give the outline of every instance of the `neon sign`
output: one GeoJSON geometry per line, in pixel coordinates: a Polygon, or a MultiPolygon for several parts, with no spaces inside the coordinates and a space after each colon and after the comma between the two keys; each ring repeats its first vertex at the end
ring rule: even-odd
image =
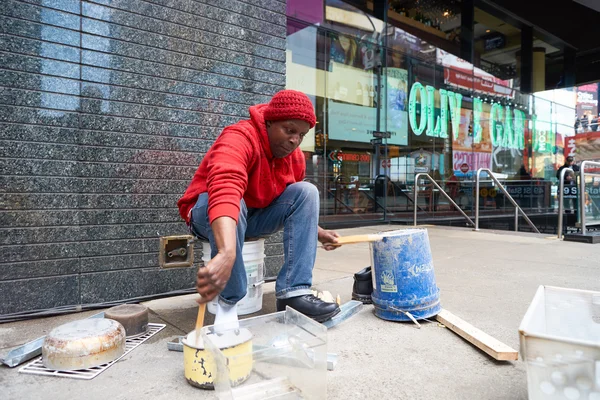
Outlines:
{"type": "Polygon", "coordinates": [[[342,151],[334,150],[329,153],[328,157],[330,161],[337,162],[347,161],[360,162],[370,162],[371,158],[368,154],[344,153],[342,151]]]}
{"type": "Polygon", "coordinates": [[[427,114],[426,108],[428,103],[426,99],[427,96],[425,88],[419,82],[415,82],[412,86],[409,96],[409,122],[414,134],[419,136],[424,132],[427,121],[427,114]],[[419,125],[417,125],[416,103],[417,93],[418,92],[420,96],[419,106],[420,104],[420,111],[421,119],[419,125]]]}
{"type": "MultiPolygon", "coordinates": [[[[451,123],[453,132],[459,132],[462,101],[463,95],[442,89],[439,90],[440,98],[440,115],[435,119],[434,110],[435,89],[431,86],[424,86],[416,81],[411,88],[409,96],[409,123],[415,135],[419,136],[424,132],[431,137],[448,138],[448,123],[451,123]],[[417,107],[421,118],[417,121],[417,107]]],[[[491,108],[489,130],[493,146],[514,149],[523,150],[525,146],[524,133],[527,120],[524,112],[496,103],[491,108]]],[[[483,110],[483,100],[474,97],[473,102],[473,143],[481,143],[483,136],[483,131],[481,123],[481,117],[483,110]]]]}

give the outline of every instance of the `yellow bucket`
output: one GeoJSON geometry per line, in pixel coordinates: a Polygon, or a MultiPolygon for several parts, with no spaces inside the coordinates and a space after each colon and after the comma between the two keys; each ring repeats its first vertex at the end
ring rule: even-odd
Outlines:
{"type": "MultiPolygon", "coordinates": [[[[203,389],[214,390],[214,382],[217,372],[217,367],[214,359],[210,351],[205,348],[202,338],[197,342],[196,339],[196,331],[192,331],[182,340],[184,353],[184,375],[188,383],[193,386],[203,389]]],[[[237,334],[232,331],[227,332],[221,337],[215,337],[215,342],[219,347],[225,356],[233,360],[232,364],[228,366],[229,372],[229,378],[232,386],[236,386],[242,383],[249,377],[252,370],[252,334],[246,329],[240,329],[237,334]]]]}

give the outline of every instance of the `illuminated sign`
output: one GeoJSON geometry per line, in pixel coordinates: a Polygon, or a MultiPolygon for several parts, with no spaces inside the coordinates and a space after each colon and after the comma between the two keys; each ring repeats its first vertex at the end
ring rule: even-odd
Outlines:
{"type": "Polygon", "coordinates": [[[370,162],[370,155],[366,154],[345,153],[341,154],[342,161],[364,162],[370,162]]]}
{"type": "MultiPolygon", "coordinates": [[[[448,138],[448,123],[451,122],[453,132],[458,133],[460,125],[462,94],[440,89],[440,114],[436,119],[434,115],[434,101],[435,89],[431,86],[424,86],[416,81],[412,86],[409,96],[409,122],[414,134],[420,136],[424,131],[427,136],[443,138],[448,138]],[[421,120],[417,119],[419,113],[421,120]]],[[[513,109],[508,106],[503,106],[498,103],[492,104],[490,119],[490,135],[493,146],[514,149],[523,150],[525,145],[524,137],[526,117],[523,111],[513,109]]],[[[483,111],[483,102],[475,97],[473,104],[474,143],[480,143],[482,139],[481,115],[483,111]]]]}
{"type": "MultiPolygon", "coordinates": [[[[377,117],[377,109],[373,107],[360,106],[352,104],[345,104],[329,100],[328,103],[328,127],[329,139],[369,143],[373,136],[372,132],[375,130],[377,117]]],[[[398,114],[386,113],[381,112],[381,129],[391,132],[391,138],[387,139],[387,144],[404,146],[408,144],[408,115],[406,111],[398,111],[398,114]],[[397,117],[394,121],[391,117],[397,117]]]]}
{"type": "Polygon", "coordinates": [[[500,33],[494,33],[496,34],[489,35],[484,38],[484,47],[486,51],[490,51],[496,49],[504,48],[506,44],[506,39],[504,35],[500,33]]]}
{"type": "Polygon", "coordinates": [[[457,171],[461,170],[462,165],[465,164],[472,170],[475,171],[481,168],[492,168],[492,153],[475,152],[457,151],[453,151],[453,170],[457,171]]]}
{"type": "Polygon", "coordinates": [[[598,99],[594,99],[594,95],[592,93],[586,92],[577,92],[577,102],[580,103],[587,103],[595,105],[599,104],[598,103],[598,99]]]}
{"type": "Polygon", "coordinates": [[[335,150],[330,152],[328,156],[329,160],[334,161],[338,161],[365,162],[370,162],[371,158],[369,154],[345,153],[341,151],[335,150]]]}

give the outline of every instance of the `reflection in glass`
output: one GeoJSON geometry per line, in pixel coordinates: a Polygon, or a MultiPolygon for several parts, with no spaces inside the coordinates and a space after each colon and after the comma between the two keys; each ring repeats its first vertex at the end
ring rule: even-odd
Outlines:
{"type": "Polygon", "coordinates": [[[458,214],[432,184],[414,181],[415,174],[425,172],[432,176],[461,208],[473,213],[474,195],[481,196],[482,215],[513,215],[513,207],[490,180],[482,182],[480,193],[473,193],[475,172],[481,168],[490,169],[522,207],[541,215],[555,211],[556,170],[563,160],[562,153],[574,134],[575,103],[565,100],[573,91],[529,95],[520,92],[508,71],[500,77],[476,67],[454,55],[392,25],[384,26],[383,22],[342,1],[327,0],[324,18],[319,19],[319,27],[290,17],[287,22],[295,27],[289,35],[287,52],[288,88],[302,90],[314,96],[319,122],[315,131],[315,140],[303,145],[307,159],[307,168],[322,193],[322,222],[331,222],[385,219],[411,223],[415,200],[412,196],[414,185],[419,185],[421,194],[416,205],[425,218],[453,220],[458,214]],[[379,139],[373,136],[377,123],[378,107],[380,115],[380,130],[391,137],[379,139]],[[378,60],[381,56],[381,87],[377,86],[376,72],[371,68],[378,60]],[[378,37],[385,47],[378,53],[378,37]]]}

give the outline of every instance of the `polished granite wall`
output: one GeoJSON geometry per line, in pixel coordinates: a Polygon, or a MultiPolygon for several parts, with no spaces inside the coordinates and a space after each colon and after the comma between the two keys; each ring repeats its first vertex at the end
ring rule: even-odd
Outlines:
{"type": "MultiPolygon", "coordinates": [[[[285,0],[107,0],[87,1],[65,0],[1,0],[0,5],[0,315],[59,306],[103,302],[165,292],[194,286],[195,268],[158,269],[158,236],[188,233],[175,205],[201,160],[222,127],[247,117],[247,106],[265,101],[285,84],[285,0]]],[[[282,262],[281,234],[274,236],[267,247],[267,274],[271,276],[282,262]]]]}

